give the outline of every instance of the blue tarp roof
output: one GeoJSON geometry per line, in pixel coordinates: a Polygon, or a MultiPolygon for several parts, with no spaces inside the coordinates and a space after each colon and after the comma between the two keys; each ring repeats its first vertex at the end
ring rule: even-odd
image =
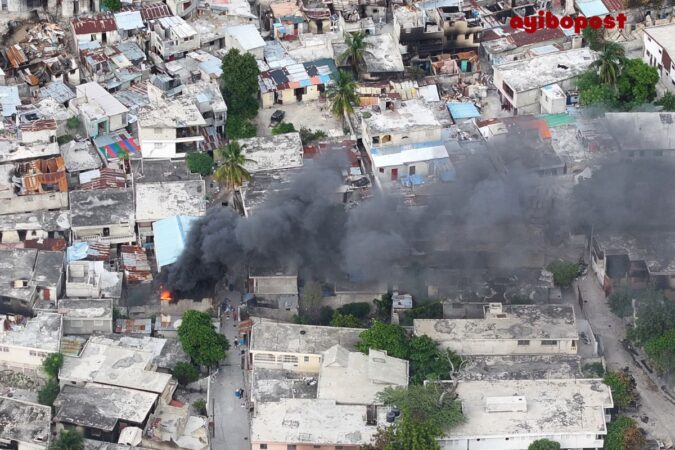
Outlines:
{"type": "Polygon", "coordinates": [[[578,8],[584,16],[588,17],[597,16],[601,16],[608,15],[609,11],[601,0],[576,0],[576,4],[578,8]]]}
{"type": "Polygon", "coordinates": [[[155,256],[157,262],[158,268],[174,263],[181,254],[184,249],[190,227],[198,220],[198,217],[186,216],[176,216],[160,220],[153,223],[155,256]]]}
{"type": "Polygon", "coordinates": [[[450,102],[447,106],[450,113],[453,119],[468,119],[473,118],[480,117],[480,113],[474,104],[469,102],[462,103],[460,102],[450,102]]]}

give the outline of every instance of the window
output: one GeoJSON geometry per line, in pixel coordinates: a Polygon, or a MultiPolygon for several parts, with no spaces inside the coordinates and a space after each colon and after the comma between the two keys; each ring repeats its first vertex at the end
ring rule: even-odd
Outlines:
{"type": "Polygon", "coordinates": [[[519,345],[517,346],[528,346],[530,345],[530,341],[528,340],[518,340],[517,344],[519,345]]]}
{"type": "Polygon", "coordinates": [[[297,446],[293,444],[294,445],[289,444],[288,446],[287,444],[287,450],[297,450],[297,446]]]}
{"type": "Polygon", "coordinates": [[[260,444],[260,449],[262,450],[266,450],[268,448],[267,445],[268,444],[260,444]]]}
{"type": "Polygon", "coordinates": [[[513,98],[514,92],[510,86],[504,81],[503,80],[502,87],[503,89],[506,94],[507,95],[512,98],[513,98]]]}
{"type": "Polygon", "coordinates": [[[409,166],[409,175],[415,175],[416,171],[416,167],[413,165],[414,166],[409,166]]]}
{"type": "Polygon", "coordinates": [[[309,356],[304,356],[304,362],[309,362],[309,356]]]}
{"type": "Polygon", "coordinates": [[[254,356],[254,361],[269,362],[274,362],[277,360],[276,359],[275,355],[271,354],[260,353],[256,353],[254,356]]]}
{"type": "Polygon", "coordinates": [[[553,346],[558,345],[558,341],[556,340],[542,340],[541,343],[542,346],[553,346]]]}
{"type": "Polygon", "coordinates": [[[383,168],[379,168],[379,173],[384,173],[385,171],[385,169],[383,168]]]}
{"type": "Polygon", "coordinates": [[[281,355],[279,358],[280,363],[281,362],[288,363],[298,363],[298,357],[293,355],[281,355]]]}

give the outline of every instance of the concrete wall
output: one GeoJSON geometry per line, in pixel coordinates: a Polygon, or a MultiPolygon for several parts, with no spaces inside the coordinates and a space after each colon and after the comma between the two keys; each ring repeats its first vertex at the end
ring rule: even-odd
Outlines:
{"type": "Polygon", "coordinates": [[[282,369],[297,372],[304,372],[319,373],[321,362],[321,355],[317,354],[310,354],[277,352],[259,351],[250,351],[251,355],[252,367],[268,368],[275,369],[282,369]]]}
{"type": "Polygon", "coordinates": [[[107,333],[113,333],[113,324],[112,317],[105,319],[75,318],[64,317],[63,322],[63,334],[85,335],[89,335],[96,332],[107,333]]]}
{"type": "Polygon", "coordinates": [[[44,359],[48,356],[49,352],[42,350],[0,344],[0,365],[4,365],[11,368],[22,369],[39,369],[41,366],[44,359]]]}
{"type": "Polygon", "coordinates": [[[118,130],[124,128],[128,125],[128,119],[126,113],[122,113],[120,114],[114,115],[109,118],[109,123],[110,131],[118,130]]]}
{"type": "Polygon", "coordinates": [[[440,126],[433,128],[426,127],[420,129],[412,128],[407,130],[381,134],[374,133],[370,130],[365,131],[363,136],[368,136],[369,140],[364,139],[364,145],[368,148],[373,146],[384,149],[388,146],[399,146],[409,144],[416,144],[441,140],[441,132],[442,128],[440,126]],[[373,143],[373,137],[379,137],[379,143],[373,143]]]}
{"type": "Polygon", "coordinates": [[[195,310],[203,312],[210,312],[213,308],[213,300],[206,298],[201,301],[196,301],[188,299],[182,299],[175,302],[161,301],[160,306],[160,314],[173,315],[180,316],[188,310],[195,310]]]}
{"type": "Polygon", "coordinates": [[[542,345],[541,340],[530,340],[528,345],[518,345],[519,340],[501,339],[503,340],[491,339],[480,340],[474,339],[466,339],[459,341],[440,341],[440,345],[444,348],[450,349],[462,355],[489,355],[544,354],[576,354],[578,341],[569,339],[565,340],[558,340],[550,338],[558,342],[554,345],[542,345]]]}
{"type": "Polygon", "coordinates": [[[566,449],[578,449],[595,448],[599,449],[603,447],[603,439],[596,439],[596,433],[587,433],[589,434],[571,435],[554,435],[530,436],[524,437],[514,436],[494,438],[486,437],[477,437],[462,438],[454,440],[445,440],[441,441],[441,450],[493,450],[497,449],[504,450],[526,450],[531,443],[538,439],[547,438],[561,444],[561,448],[566,449]]]}
{"type": "Polygon", "coordinates": [[[391,175],[394,170],[396,170],[398,179],[405,176],[408,176],[410,171],[410,167],[415,167],[415,175],[426,176],[429,174],[429,162],[413,162],[413,163],[374,169],[375,175],[383,182],[387,182],[391,181],[391,175]]]}
{"type": "Polygon", "coordinates": [[[15,196],[10,199],[0,199],[0,209],[3,214],[25,213],[44,210],[68,208],[68,192],[53,192],[55,193],[36,194],[20,196],[15,196]]]}
{"type": "Polygon", "coordinates": [[[189,3],[184,0],[168,0],[165,2],[175,16],[185,17],[189,15],[196,9],[198,2],[192,0],[187,8],[185,3],[189,3]]]}
{"type": "MultiPolygon", "coordinates": [[[[335,450],[339,446],[333,445],[316,445],[318,446],[307,444],[296,444],[296,450],[335,450]]],[[[287,450],[289,444],[285,443],[265,443],[267,446],[267,450],[287,450]]],[[[339,447],[343,450],[357,450],[361,448],[360,446],[344,446],[344,445],[339,447]]],[[[261,446],[259,445],[263,442],[252,442],[252,450],[261,450],[261,446]]]]}
{"type": "Polygon", "coordinates": [[[139,142],[143,156],[147,158],[171,158],[176,156],[176,128],[156,128],[144,127],[140,121],[138,124],[139,142]]]}
{"type": "Polygon", "coordinates": [[[97,237],[102,241],[112,243],[110,244],[121,243],[133,243],[135,239],[134,226],[133,220],[129,224],[114,224],[106,226],[80,227],[72,228],[73,238],[83,240],[88,237],[97,237]],[[108,228],[109,232],[107,236],[104,236],[104,228],[108,228]]]}
{"type": "MultiPolygon", "coordinates": [[[[658,70],[661,78],[661,82],[665,85],[670,92],[675,92],[675,61],[671,59],[670,67],[663,66],[663,54],[665,50],[645,33],[643,33],[643,40],[644,46],[643,57],[643,61],[658,70]],[[659,69],[659,64],[662,67],[659,69]]],[[[675,58],[675,55],[667,55],[671,58],[675,58]]]]}

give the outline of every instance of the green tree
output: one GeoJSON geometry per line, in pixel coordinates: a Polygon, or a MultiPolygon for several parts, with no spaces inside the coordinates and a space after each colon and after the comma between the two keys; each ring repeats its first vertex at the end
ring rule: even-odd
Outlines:
{"type": "Polygon", "coordinates": [[[43,371],[51,378],[56,379],[58,376],[60,368],[63,366],[63,359],[64,357],[62,353],[51,353],[43,360],[42,367],[43,371]]]}
{"type": "Polygon", "coordinates": [[[547,270],[553,274],[553,278],[555,285],[562,286],[569,286],[577,276],[579,272],[579,265],[565,260],[559,260],[551,263],[547,266],[547,270]]]}
{"type": "Polygon", "coordinates": [[[213,165],[214,161],[209,154],[201,152],[192,152],[187,154],[186,161],[187,166],[189,170],[193,173],[197,173],[203,176],[207,176],[212,174],[213,170],[213,165]]]}
{"type": "Polygon", "coordinates": [[[624,409],[628,407],[632,401],[636,400],[636,396],[631,386],[631,382],[629,376],[624,372],[608,371],[603,379],[603,382],[610,387],[615,406],[620,409],[624,409]]]}
{"type": "Polygon", "coordinates": [[[347,314],[343,314],[339,311],[335,312],[330,322],[330,326],[336,327],[357,328],[362,327],[360,320],[356,317],[352,315],[347,314]]]}
{"type": "Polygon", "coordinates": [[[452,392],[448,392],[439,383],[429,383],[425,385],[411,385],[406,388],[400,387],[393,388],[389,387],[377,395],[379,400],[386,405],[399,407],[403,419],[407,417],[419,422],[426,422],[438,430],[445,430],[455,426],[465,421],[461,409],[461,405],[452,392]]]}
{"type": "Polygon", "coordinates": [[[318,142],[323,139],[327,137],[327,134],[322,130],[312,130],[306,127],[301,127],[299,131],[301,139],[303,145],[310,145],[318,142]]]}
{"type": "Polygon", "coordinates": [[[363,32],[357,32],[355,33],[345,33],[344,37],[347,48],[343,53],[339,55],[337,60],[339,64],[342,64],[349,60],[353,71],[358,77],[359,69],[359,65],[363,60],[364,53],[368,45],[365,40],[366,36],[363,32]]]}
{"type": "Polygon", "coordinates": [[[295,132],[296,130],[293,124],[291,123],[286,122],[282,122],[272,128],[272,134],[275,135],[285,134],[288,133],[295,132]]]}
{"type": "Polygon", "coordinates": [[[653,364],[660,373],[670,373],[675,371],[675,329],[671,329],[661,336],[652,338],[646,342],[644,349],[653,364]]]}
{"type": "Polygon", "coordinates": [[[629,417],[623,416],[618,416],[608,424],[607,431],[607,435],[605,441],[604,450],[641,450],[645,448],[646,443],[635,421],[629,417]]]}
{"type": "Polygon", "coordinates": [[[258,111],[259,105],[258,101],[259,89],[258,78],[260,72],[254,56],[248,52],[243,54],[239,50],[232,48],[224,57],[222,61],[222,68],[221,83],[223,92],[228,108],[228,122],[230,117],[238,117],[244,119],[250,119],[256,116],[258,111]]]}
{"type": "Polygon", "coordinates": [[[69,118],[68,118],[66,122],[67,129],[74,130],[79,129],[81,122],[78,116],[73,116],[69,118]]]}
{"type": "Polygon", "coordinates": [[[617,101],[617,95],[616,90],[606,85],[601,83],[597,71],[590,70],[581,75],[577,81],[577,86],[579,90],[581,105],[586,106],[602,105],[610,108],[614,107],[617,101]]]}
{"type": "Polygon", "coordinates": [[[208,412],[207,413],[206,401],[203,399],[199,399],[194,402],[193,403],[192,405],[199,414],[203,416],[206,416],[208,412]]]}
{"type": "Polygon", "coordinates": [[[362,319],[366,318],[370,312],[371,308],[370,304],[366,302],[357,302],[346,304],[336,310],[345,315],[351,315],[357,318],[362,319]]]}
{"type": "Polygon", "coordinates": [[[354,108],[358,101],[357,92],[356,94],[357,85],[353,78],[347,71],[339,70],[333,83],[328,90],[328,96],[331,106],[331,111],[335,116],[344,117],[353,112],[354,108]]]}
{"type": "Polygon", "coordinates": [[[85,448],[83,435],[77,430],[72,429],[70,430],[63,430],[60,434],[58,438],[50,445],[49,450],[84,450],[85,448]]]}
{"type": "Polygon", "coordinates": [[[335,312],[332,307],[325,305],[327,306],[322,306],[319,310],[319,324],[322,325],[329,325],[335,314],[335,312]]]}
{"type": "Polygon", "coordinates": [[[605,29],[601,28],[595,29],[588,26],[582,30],[582,34],[583,38],[588,44],[591,49],[595,51],[599,51],[602,49],[605,42],[604,37],[605,29]]]}
{"type": "Polygon", "coordinates": [[[214,180],[221,184],[226,186],[231,189],[235,189],[239,187],[246,181],[251,180],[251,175],[245,167],[246,163],[253,161],[246,157],[237,141],[228,143],[225,148],[217,150],[218,155],[223,159],[214,174],[214,180]]]}
{"type": "Polygon", "coordinates": [[[608,302],[610,310],[615,314],[620,317],[627,317],[633,315],[632,299],[633,297],[631,292],[627,289],[624,289],[613,292],[608,298],[608,302]]]}
{"type": "Polygon", "coordinates": [[[666,299],[662,292],[651,289],[647,289],[637,294],[637,319],[635,325],[629,332],[629,338],[639,345],[643,345],[650,340],[664,335],[670,330],[675,328],[675,308],[673,308],[671,302],[666,299]]]}
{"type": "Polygon", "coordinates": [[[538,439],[530,444],[528,447],[528,450],[559,450],[562,448],[558,442],[552,441],[548,439],[538,439]]]}
{"type": "Polygon", "coordinates": [[[173,370],[173,375],[177,380],[180,385],[186,385],[193,382],[197,381],[199,378],[199,372],[197,368],[193,365],[189,363],[183,362],[177,362],[173,370]]]}
{"type": "Polygon", "coordinates": [[[439,450],[440,446],[437,440],[442,434],[439,428],[434,426],[427,422],[422,422],[414,420],[409,416],[405,414],[396,425],[391,436],[391,440],[385,445],[384,450],[439,450]]]}
{"type": "Polygon", "coordinates": [[[424,334],[423,336],[414,336],[410,339],[409,350],[409,359],[411,378],[411,384],[421,384],[428,379],[434,379],[445,380],[449,379],[453,369],[458,370],[461,363],[461,358],[453,352],[440,349],[437,343],[424,334]]]}
{"type": "Polygon", "coordinates": [[[373,302],[376,308],[376,316],[378,320],[388,322],[391,317],[391,313],[393,302],[391,293],[387,293],[382,295],[380,299],[374,299],[373,302]]]}
{"type": "Polygon", "coordinates": [[[398,358],[407,359],[409,355],[409,342],[407,334],[403,328],[394,324],[386,324],[379,321],[374,321],[371,327],[360,334],[360,340],[357,344],[357,349],[366,354],[370,348],[387,351],[387,355],[398,358]]]}
{"type": "Polygon", "coordinates": [[[211,317],[206,313],[193,310],[189,310],[184,313],[181,324],[178,329],[178,335],[182,348],[195,364],[209,366],[213,366],[225,358],[226,352],[229,348],[229,342],[224,336],[217,333],[211,321],[211,317]]]}
{"type": "Polygon", "coordinates": [[[63,135],[57,137],[57,142],[59,146],[63,145],[74,140],[73,136],[69,135],[63,135]]]}
{"type": "Polygon", "coordinates": [[[226,126],[226,133],[229,139],[233,140],[236,139],[245,139],[255,137],[257,133],[257,129],[256,125],[248,120],[236,115],[228,115],[226,126]]]}
{"type": "Polygon", "coordinates": [[[121,1],[119,0],[101,0],[101,5],[103,9],[112,12],[116,12],[120,10],[121,6],[121,1]]]}
{"type": "Polygon", "coordinates": [[[60,387],[58,382],[55,378],[50,378],[45,385],[38,392],[38,402],[43,405],[52,406],[58,395],[60,391],[60,387]]]}
{"type": "Polygon", "coordinates": [[[625,58],[625,53],[623,47],[616,43],[612,42],[603,43],[603,49],[598,59],[591,66],[597,69],[599,79],[604,84],[613,88],[615,88],[622,64],[625,58]]]}
{"type": "Polygon", "coordinates": [[[662,106],[664,111],[671,111],[669,112],[675,111],[675,95],[670,92],[666,92],[663,97],[654,103],[658,106],[662,106]]]}
{"type": "Polygon", "coordinates": [[[645,63],[640,59],[628,59],[624,63],[616,84],[618,91],[618,101],[621,108],[628,110],[640,105],[653,101],[656,96],[656,84],[660,78],[657,69],[645,63]]]}

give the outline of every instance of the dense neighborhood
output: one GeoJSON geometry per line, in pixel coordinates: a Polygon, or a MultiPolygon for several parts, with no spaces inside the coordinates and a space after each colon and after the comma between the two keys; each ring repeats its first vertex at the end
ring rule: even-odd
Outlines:
{"type": "Polygon", "coordinates": [[[675,442],[675,11],[672,0],[1,0],[0,19],[0,448],[18,450],[561,450],[671,450],[675,442]]]}

